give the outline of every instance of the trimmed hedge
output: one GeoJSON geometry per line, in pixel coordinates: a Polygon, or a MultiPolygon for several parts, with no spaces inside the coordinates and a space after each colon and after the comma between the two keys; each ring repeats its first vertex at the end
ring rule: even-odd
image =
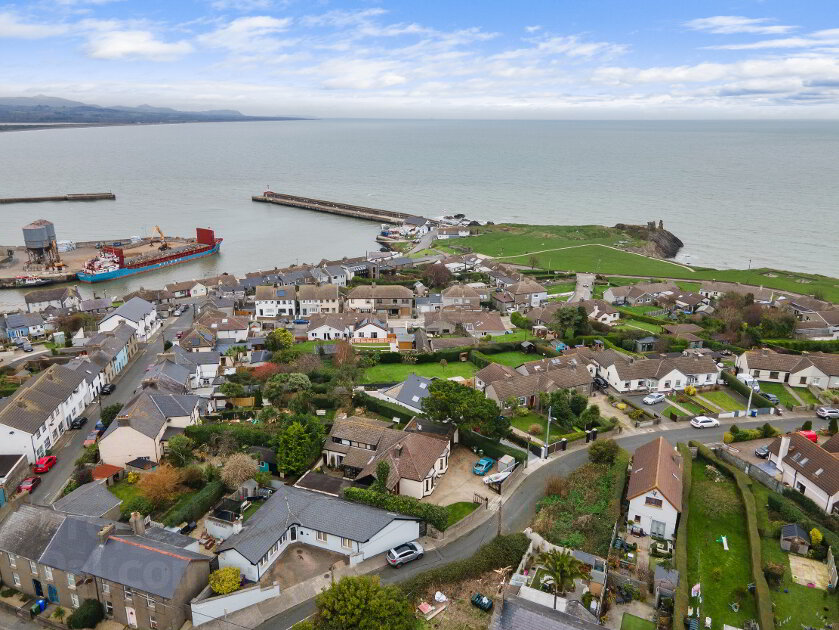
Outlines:
{"type": "Polygon", "coordinates": [[[837,519],[826,514],[819,509],[810,512],[802,503],[800,508],[789,499],[805,498],[801,494],[791,490],[786,490],[784,496],[770,491],[768,495],[769,508],[779,514],[786,521],[799,523],[809,531],[816,527],[822,532],[825,543],[835,549],[839,549],[839,529],[836,525],[837,519]]]}
{"type": "Polygon", "coordinates": [[[195,442],[197,446],[210,443],[214,435],[231,434],[240,446],[264,446],[273,447],[279,428],[273,429],[265,425],[253,425],[248,423],[230,424],[219,424],[210,424],[190,425],[185,428],[185,434],[195,442]]]}
{"type": "Polygon", "coordinates": [[[459,433],[460,443],[470,448],[475,447],[484,451],[485,454],[496,459],[505,455],[509,455],[515,458],[517,462],[521,463],[527,460],[527,453],[518,449],[513,448],[492,440],[475,432],[460,428],[459,433]]]}
{"type": "Polygon", "coordinates": [[[642,322],[658,325],[668,325],[674,323],[673,320],[666,318],[657,318],[634,312],[618,307],[614,307],[621,313],[621,318],[632,319],[642,322]]]}
{"type": "Polygon", "coordinates": [[[353,404],[357,406],[363,406],[368,410],[386,417],[391,418],[398,417],[400,422],[406,422],[412,418],[414,414],[408,410],[398,405],[375,398],[363,392],[356,392],[353,396],[353,404]]]}
{"type": "Polygon", "coordinates": [[[488,543],[479,548],[475,554],[468,558],[452,562],[419,574],[401,584],[400,587],[409,599],[415,600],[432,587],[437,588],[475,578],[489,571],[505,567],[517,567],[530,545],[530,541],[522,532],[497,537],[488,543]]]}
{"type": "MultiPolygon", "coordinates": [[[[733,375],[727,371],[722,371],[721,375],[723,379],[729,387],[742,395],[748,400],[751,389],[739,380],[733,375]]],[[[754,392],[752,396],[752,404],[758,408],[769,408],[775,406],[765,398],[759,392],[754,392]]]]}
{"type": "Polygon", "coordinates": [[[221,481],[216,480],[209,483],[201,490],[195,494],[187,501],[168,512],[165,517],[164,524],[168,526],[174,526],[184,522],[196,521],[207,512],[220,500],[224,493],[224,486],[221,481]]]}
{"type": "Polygon", "coordinates": [[[688,562],[688,535],[689,499],[692,483],[692,457],[689,449],[685,444],[681,443],[677,447],[683,458],[682,504],[682,511],[678,527],[674,552],[675,567],[681,577],[680,582],[676,590],[674,598],[674,618],[677,622],[684,619],[687,615],[689,603],[688,562]]]}
{"type": "Polygon", "coordinates": [[[746,520],[753,577],[756,585],[755,594],[759,623],[762,630],[774,630],[774,617],[769,589],[763,570],[761,551],[761,540],[757,523],[756,504],[751,488],[752,479],[740,470],[718,459],[706,445],[698,444],[698,452],[701,457],[721,470],[734,480],[740,493],[746,515],[746,520]]]}
{"type": "Polygon", "coordinates": [[[383,493],[364,488],[349,487],[344,490],[344,498],[350,501],[361,503],[390,511],[420,518],[441,531],[445,530],[448,525],[448,511],[445,507],[421,502],[413,497],[383,493]]]}
{"type": "Polygon", "coordinates": [[[839,340],[825,340],[821,341],[815,340],[789,339],[773,339],[762,341],[766,344],[796,351],[818,351],[830,353],[835,353],[839,352],[839,340]]]}

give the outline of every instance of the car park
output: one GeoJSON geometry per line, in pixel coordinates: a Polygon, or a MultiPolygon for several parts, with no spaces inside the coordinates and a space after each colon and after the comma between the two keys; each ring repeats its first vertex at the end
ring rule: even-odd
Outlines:
{"type": "Polygon", "coordinates": [[[653,405],[664,401],[666,397],[663,393],[652,393],[643,398],[643,403],[647,405],[653,405]]]}
{"type": "Polygon", "coordinates": [[[473,467],[473,473],[482,476],[488,473],[492,468],[495,463],[495,460],[489,457],[482,457],[473,467]]]}
{"type": "Polygon", "coordinates": [[[690,423],[694,428],[703,428],[718,427],[720,423],[718,420],[704,416],[697,416],[691,420],[690,423]]]}
{"type": "Polygon", "coordinates": [[[816,411],[817,416],[824,419],[839,418],[839,409],[835,408],[827,407],[819,407],[816,411]]]}
{"type": "Polygon", "coordinates": [[[80,416],[71,421],[70,426],[71,429],[81,429],[86,423],[88,419],[84,416],[80,416]]]}
{"type": "Polygon", "coordinates": [[[389,565],[398,568],[409,562],[421,559],[424,554],[424,548],[417,542],[409,542],[388,550],[386,558],[389,565]]]}
{"type": "Polygon", "coordinates": [[[769,449],[768,445],[764,445],[757,448],[754,452],[755,456],[766,460],[769,456],[769,449]]]}
{"type": "Polygon", "coordinates": [[[45,473],[49,471],[57,462],[57,457],[53,455],[49,455],[39,458],[36,462],[34,468],[34,473],[45,473]]]}
{"type": "Polygon", "coordinates": [[[17,490],[20,492],[25,491],[32,493],[37,486],[41,483],[41,478],[33,476],[23,479],[18,486],[17,490]]]}

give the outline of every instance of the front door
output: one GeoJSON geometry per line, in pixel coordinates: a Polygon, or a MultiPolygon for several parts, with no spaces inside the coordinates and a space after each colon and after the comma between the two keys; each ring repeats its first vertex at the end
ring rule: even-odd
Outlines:
{"type": "Polygon", "coordinates": [[[655,520],[651,520],[651,535],[659,537],[665,537],[665,523],[655,520]]]}
{"type": "Polygon", "coordinates": [[[137,623],[135,609],[127,607],[125,609],[127,621],[128,625],[133,628],[137,628],[137,623]]]}
{"type": "Polygon", "coordinates": [[[48,598],[51,603],[59,603],[59,599],[58,595],[57,590],[54,585],[50,584],[48,586],[48,598]]]}
{"type": "Polygon", "coordinates": [[[43,591],[41,583],[39,580],[33,579],[33,586],[37,597],[43,597],[43,591]]]}
{"type": "Polygon", "coordinates": [[[291,527],[289,532],[290,536],[290,541],[294,543],[297,539],[297,534],[296,527],[291,527]]]}

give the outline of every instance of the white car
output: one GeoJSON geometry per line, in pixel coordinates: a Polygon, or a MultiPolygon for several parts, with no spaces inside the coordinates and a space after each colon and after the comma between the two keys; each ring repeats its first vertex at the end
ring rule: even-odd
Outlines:
{"type": "Polygon", "coordinates": [[[697,416],[690,421],[691,425],[696,428],[703,428],[718,427],[720,424],[718,420],[704,416],[697,416]]]}
{"type": "Polygon", "coordinates": [[[816,411],[818,417],[826,419],[839,418],[839,409],[826,407],[819,407],[816,411]]]}
{"type": "Polygon", "coordinates": [[[666,396],[662,393],[652,393],[643,398],[643,403],[647,405],[653,405],[664,401],[666,396]]]}

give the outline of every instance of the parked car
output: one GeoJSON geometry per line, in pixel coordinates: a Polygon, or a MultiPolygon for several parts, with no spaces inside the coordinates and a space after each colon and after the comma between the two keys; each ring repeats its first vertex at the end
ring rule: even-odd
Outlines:
{"type": "Polygon", "coordinates": [[[816,432],[809,430],[802,430],[797,432],[809,440],[814,443],[818,443],[818,435],[816,432]]]}
{"type": "Polygon", "coordinates": [[[110,395],[116,388],[117,387],[113,384],[110,383],[103,385],[101,392],[104,395],[110,395]]]}
{"type": "Polygon", "coordinates": [[[17,490],[20,492],[25,491],[32,493],[37,486],[41,483],[41,478],[33,476],[23,479],[18,486],[17,490]]]}
{"type": "Polygon", "coordinates": [[[182,307],[181,307],[180,311],[178,314],[179,316],[185,314],[189,308],[190,307],[184,306],[182,307]]]}
{"type": "Polygon", "coordinates": [[[84,447],[90,446],[94,444],[98,441],[99,436],[99,432],[94,430],[94,431],[89,432],[84,441],[83,444],[84,447]]]}
{"type": "Polygon", "coordinates": [[[489,457],[482,457],[473,467],[473,473],[482,476],[489,472],[492,468],[495,463],[495,460],[489,457]]]}
{"type": "Polygon", "coordinates": [[[697,416],[691,420],[690,423],[694,428],[705,428],[716,427],[720,424],[718,420],[704,416],[697,416]]]}
{"type": "Polygon", "coordinates": [[[774,405],[778,405],[780,401],[777,395],[766,392],[760,392],[763,397],[774,405]]]}
{"type": "Polygon", "coordinates": [[[49,455],[39,458],[36,462],[34,468],[34,473],[45,473],[49,471],[57,462],[57,457],[53,455],[49,455]]]}
{"type": "Polygon", "coordinates": [[[757,448],[754,452],[755,456],[766,460],[769,456],[769,448],[767,444],[757,448]]]}
{"type": "Polygon", "coordinates": [[[29,342],[25,342],[22,346],[23,351],[29,353],[29,352],[33,352],[33,348],[29,342]]]}
{"type": "Polygon", "coordinates": [[[183,336],[185,332],[186,331],[180,331],[176,334],[176,338],[179,339],[181,339],[183,336]]]}
{"type": "Polygon", "coordinates": [[[839,409],[835,408],[825,407],[819,407],[816,411],[817,416],[821,418],[827,419],[834,418],[839,418],[839,409]]]}
{"type": "Polygon", "coordinates": [[[83,416],[74,419],[70,424],[70,429],[81,429],[86,423],[88,419],[83,416]]]}
{"type": "Polygon", "coordinates": [[[409,542],[389,550],[386,557],[388,564],[396,568],[400,567],[408,562],[421,559],[424,553],[423,547],[418,542],[409,542]]]}
{"type": "Polygon", "coordinates": [[[652,393],[643,398],[643,403],[647,405],[653,405],[664,401],[666,397],[663,393],[652,393]]]}
{"type": "Polygon", "coordinates": [[[599,389],[605,391],[608,389],[609,385],[608,381],[604,378],[600,376],[596,376],[593,378],[594,386],[599,389]]]}

